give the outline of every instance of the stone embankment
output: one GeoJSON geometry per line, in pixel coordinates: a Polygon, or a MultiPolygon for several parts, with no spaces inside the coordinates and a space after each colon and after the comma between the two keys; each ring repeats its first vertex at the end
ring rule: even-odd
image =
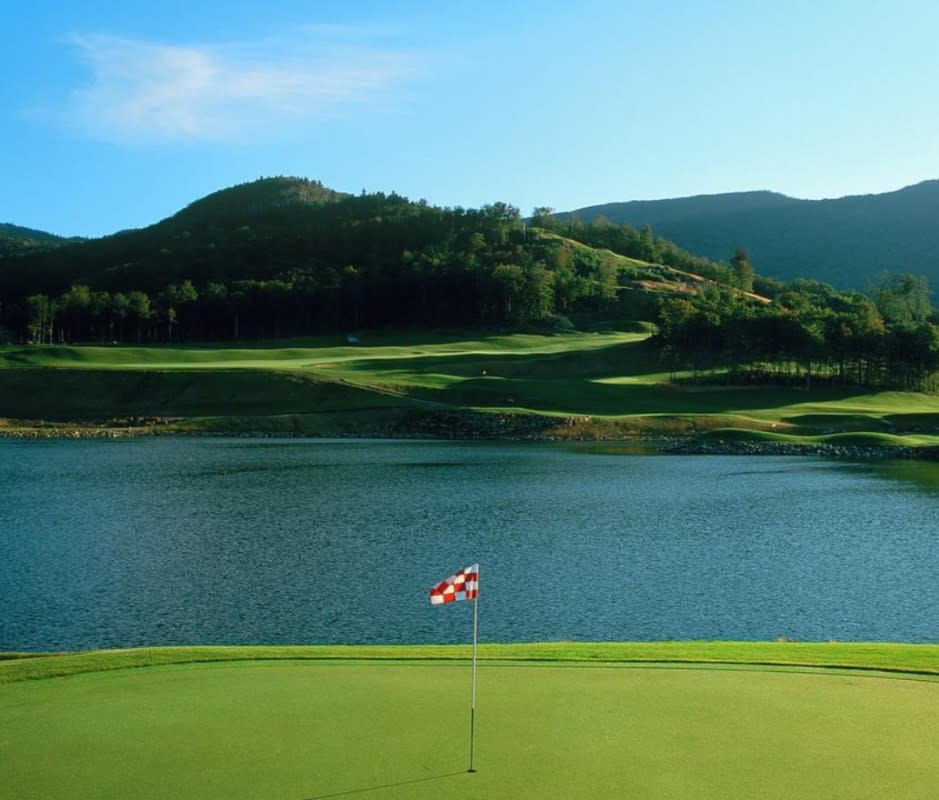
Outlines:
{"type": "Polygon", "coordinates": [[[914,447],[823,442],[811,443],[792,443],[773,441],[727,441],[716,438],[700,438],[681,433],[637,429],[585,416],[550,417],[522,412],[493,413],[438,409],[406,412],[381,419],[367,415],[355,422],[334,426],[327,424],[312,432],[297,424],[297,417],[286,417],[278,424],[257,430],[250,420],[226,420],[225,429],[214,430],[210,424],[197,430],[188,427],[182,418],[154,417],[134,417],[82,423],[18,422],[0,419],[0,437],[27,439],[68,438],[122,438],[159,435],[267,437],[305,437],[533,441],[617,441],[641,443],[644,449],[667,454],[692,455],[787,455],[850,459],[913,459],[939,461],[939,447],[914,447]]]}
{"type": "Polygon", "coordinates": [[[534,414],[512,413],[493,413],[458,411],[453,412],[441,410],[408,415],[388,426],[386,433],[393,436],[408,436],[418,438],[451,439],[542,440],[587,438],[582,433],[590,425],[591,417],[547,417],[534,414]]]}
{"type": "Polygon", "coordinates": [[[139,437],[152,435],[154,431],[143,429],[110,429],[67,426],[59,428],[46,427],[42,428],[28,428],[0,429],[0,438],[15,439],[72,439],[105,438],[113,439],[139,437]]]}
{"type": "Polygon", "coordinates": [[[175,433],[173,426],[179,422],[181,418],[154,417],[138,417],[118,418],[101,421],[74,423],[48,422],[43,420],[29,421],[16,421],[2,420],[0,426],[0,438],[29,439],[45,439],[122,438],[148,436],[160,433],[175,433]]]}

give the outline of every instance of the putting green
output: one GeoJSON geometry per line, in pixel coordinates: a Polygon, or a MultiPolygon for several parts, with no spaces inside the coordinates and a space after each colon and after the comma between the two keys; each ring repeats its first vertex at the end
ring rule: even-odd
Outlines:
{"type": "Polygon", "coordinates": [[[529,798],[878,798],[933,798],[939,781],[939,682],[925,677],[849,671],[672,665],[483,662],[479,669],[475,774],[467,774],[470,672],[465,662],[259,661],[169,665],[0,684],[0,798],[253,798],[529,798]]]}

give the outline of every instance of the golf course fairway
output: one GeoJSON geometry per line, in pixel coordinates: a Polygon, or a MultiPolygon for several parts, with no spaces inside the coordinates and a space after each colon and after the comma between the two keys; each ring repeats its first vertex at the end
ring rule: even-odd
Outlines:
{"type": "Polygon", "coordinates": [[[470,669],[466,659],[283,659],[177,663],[0,682],[0,798],[207,798],[482,798],[787,798],[934,798],[939,782],[939,680],[936,676],[844,669],[733,664],[484,660],[479,664],[474,774],[468,774],[470,669]]]}

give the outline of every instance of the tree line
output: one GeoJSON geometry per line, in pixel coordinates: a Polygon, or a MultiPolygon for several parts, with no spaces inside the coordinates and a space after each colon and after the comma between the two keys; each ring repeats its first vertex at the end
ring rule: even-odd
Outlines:
{"type": "Polygon", "coordinates": [[[821,282],[801,280],[781,285],[771,304],[744,302],[739,295],[712,289],[690,297],[662,299],[658,307],[656,340],[672,370],[688,369],[700,378],[709,376],[734,384],[761,382],[794,383],[826,382],[908,390],[934,390],[939,361],[939,330],[925,278],[910,274],[887,276],[867,295],[855,292],[842,293],[821,282]]]}
{"type": "MultiPolygon", "coordinates": [[[[520,324],[581,308],[598,308],[616,298],[619,277],[613,258],[584,248],[578,249],[529,229],[514,207],[499,203],[476,210],[443,210],[382,196],[357,199],[360,213],[365,199],[373,204],[372,213],[341,222],[314,254],[306,252],[308,242],[291,243],[263,226],[242,226],[240,248],[227,248],[228,256],[239,263],[222,270],[205,270],[198,257],[201,247],[187,253],[179,247],[167,255],[178,274],[186,263],[204,280],[183,277],[154,290],[153,270],[137,270],[145,279],[142,287],[124,288],[135,276],[127,269],[118,288],[75,282],[59,293],[35,292],[17,301],[0,304],[0,324],[8,329],[10,338],[39,343],[98,341],[163,343],[168,342],[297,336],[385,326],[433,327],[520,324]],[[347,226],[350,244],[344,249],[335,246],[347,226]],[[263,277],[251,276],[253,260],[263,277]]],[[[112,269],[110,282],[118,277],[112,269]]]]}

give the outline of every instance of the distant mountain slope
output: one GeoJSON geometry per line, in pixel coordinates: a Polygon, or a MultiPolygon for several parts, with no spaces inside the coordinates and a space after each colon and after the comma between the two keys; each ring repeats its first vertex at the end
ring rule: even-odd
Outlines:
{"type": "Polygon", "coordinates": [[[787,280],[807,276],[839,287],[865,289],[884,270],[925,274],[934,288],[939,287],[939,180],[931,180],[889,193],[847,197],[829,200],[802,200],[767,191],[700,196],[656,201],[638,201],[592,206],[565,213],[562,217],[576,216],[586,222],[602,215],[611,221],[639,227],[650,223],[656,234],[672,240],[689,251],[717,260],[727,261],[738,247],[746,248],[758,273],[787,280]]]}
{"type": "Polygon", "coordinates": [[[0,223],[0,257],[10,255],[20,254],[51,247],[57,247],[68,243],[72,240],[49,233],[5,223],[0,223]]]}

